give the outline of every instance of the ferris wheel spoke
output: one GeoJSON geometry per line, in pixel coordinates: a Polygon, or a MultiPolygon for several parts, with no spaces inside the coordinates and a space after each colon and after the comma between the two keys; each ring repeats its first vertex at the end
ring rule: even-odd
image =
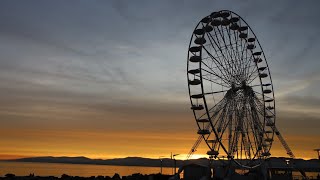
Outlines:
{"type": "Polygon", "coordinates": [[[228,115],[228,126],[227,124],[228,128],[227,126],[228,130],[227,130],[228,132],[228,153],[231,154],[231,147],[232,131],[233,116],[234,110],[234,102],[230,102],[230,106],[231,112],[230,112],[226,115],[228,115]]]}
{"type": "MultiPolygon", "coordinates": [[[[243,152],[244,153],[244,157],[247,157],[248,154],[246,153],[251,153],[247,150],[249,149],[248,144],[248,142],[247,142],[245,137],[246,135],[245,129],[246,130],[245,126],[245,122],[243,121],[244,117],[244,115],[242,115],[243,114],[245,113],[243,112],[241,112],[241,113],[241,118],[240,116],[239,120],[241,135],[241,143],[242,151],[240,152],[243,152]]],[[[241,111],[244,111],[244,108],[242,108],[241,111]]],[[[243,154],[241,153],[241,156],[243,156],[243,154]]]]}
{"type": "MultiPolygon", "coordinates": [[[[203,77],[202,78],[202,79],[216,84],[219,85],[220,85],[226,88],[229,88],[227,84],[223,84],[210,79],[203,77]]],[[[201,78],[199,75],[195,75],[196,77],[200,77],[201,78]]]]}
{"type": "Polygon", "coordinates": [[[222,138],[222,137],[225,133],[225,132],[232,122],[232,118],[229,118],[227,117],[228,113],[226,113],[227,115],[223,118],[225,119],[223,123],[222,123],[220,128],[221,128],[220,138],[222,138]]]}
{"type": "MultiPolygon", "coordinates": [[[[228,88],[230,85],[223,81],[222,80],[220,77],[220,76],[214,74],[208,71],[207,72],[206,70],[207,74],[204,74],[203,72],[202,79],[207,80],[211,82],[215,82],[214,83],[222,86],[226,88],[228,88]],[[221,82],[216,82],[219,80],[221,82]],[[212,77],[214,76],[217,78],[212,77]]],[[[202,70],[204,70],[203,68],[202,70]]]]}
{"type": "MultiPolygon", "coordinates": [[[[226,78],[221,76],[214,72],[214,70],[210,68],[207,64],[202,61],[202,65],[203,64],[210,70],[212,71],[205,70],[203,67],[202,70],[204,71],[221,79],[224,83],[229,84],[228,79],[226,79],[226,78]]],[[[221,75],[223,75],[222,73],[221,75]]]]}
{"type": "Polygon", "coordinates": [[[219,138],[220,140],[221,138],[222,132],[221,134],[222,130],[222,127],[225,121],[225,111],[222,111],[220,115],[220,118],[218,119],[217,120],[215,128],[216,128],[219,138]]]}
{"type": "Polygon", "coordinates": [[[256,99],[255,97],[254,102],[252,102],[252,106],[256,107],[257,111],[263,116],[264,116],[265,110],[264,103],[263,105],[257,97],[256,99]]]}
{"type": "Polygon", "coordinates": [[[246,80],[248,81],[247,84],[251,84],[258,76],[259,78],[259,72],[258,74],[250,79],[246,80]]]}
{"type": "MultiPolygon", "coordinates": [[[[255,106],[255,103],[252,103],[251,108],[252,106],[251,111],[251,116],[253,121],[253,125],[254,124],[258,127],[254,128],[260,131],[258,132],[264,133],[262,132],[263,130],[263,126],[261,121],[259,117],[259,114],[256,112],[260,112],[255,108],[258,106],[255,106]]],[[[260,113],[263,118],[264,114],[263,112],[262,114],[260,113]]]]}
{"type": "MultiPolygon", "coordinates": [[[[224,33],[221,33],[220,29],[219,28],[215,28],[218,30],[218,34],[219,33],[224,45],[223,47],[225,47],[225,53],[222,52],[222,50],[221,45],[220,48],[221,52],[223,55],[226,54],[226,56],[224,56],[225,61],[228,62],[229,68],[231,69],[232,73],[232,74],[236,74],[237,73],[237,69],[234,68],[235,62],[234,64],[233,59],[231,55],[229,50],[229,46],[226,42],[225,40],[224,33]],[[228,56],[228,54],[230,58],[225,57],[228,56]],[[231,61],[231,62],[229,61],[230,59],[231,61]]],[[[232,76],[233,78],[238,80],[239,82],[239,80],[238,76],[232,76]]],[[[214,30],[217,37],[217,33],[215,29],[214,30]]],[[[219,42],[219,37],[218,40],[219,42]]],[[[220,41],[219,44],[220,45],[220,41]]]]}
{"type": "Polygon", "coordinates": [[[216,66],[220,71],[222,73],[224,72],[229,73],[225,68],[223,65],[223,64],[219,59],[212,55],[206,47],[203,47],[203,48],[208,55],[215,64],[219,64],[216,66]],[[220,67],[225,71],[223,71],[218,67],[220,67]]]}
{"type": "Polygon", "coordinates": [[[242,69],[247,69],[247,68],[253,61],[254,55],[253,57],[252,51],[247,50],[246,52],[247,56],[244,60],[243,65],[244,68],[242,69]]]}
{"type": "MultiPolygon", "coordinates": [[[[233,124],[234,123],[233,127],[234,129],[230,132],[232,135],[230,145],[231,145],[230,149],[230,154],[233,155],[236,151],[237,153],[237,159],[238,157],[238,146],[239,132],[236,127],[240,126],[239,125],[238,116],[234,116],[233,118],[234,118],[233,124]]],[[[236,112],[233,108],[235,115],[237,115],[237,110],[236,112]]]]}
{"type": "MultiPolygon", "coordinates": [[[[241,139],[243,144],[242,149],[244,151],[244,155],[245,157],[250,156],[250,152],[249,145],[246,138],[245,137],[247,132],[245,131],[247,130],[246,126],[246,122],[242,120],[245,118],[245,113],[247,101],[247,98],[245,97],[243,97],[243,100],[241,101],[242,107],[240,108],[239,106],[239,127],[240,125],[239,129],[241,132],[242,139],[241,139]]],[[[241,151],[241,155],[242,157],[242,153],[241,151]]]]}
{"type": "MultiPolygon", "coordinates": [[[[213,69],[215,68],[218,69],[218,67],[220,68],[224,68],[226,65],[230,66],[230,63],[229,63],[222,62],[218,64],[214,64],[214,66],[209,66],[213,69]]],[[[207,57],[203,57],[202,60],[208,60],[209,59],[210,61],[211,57],[209,56],[207,57]]],[[[221,57],[217,56],[212,57],[215,59],[219,59],[221,57]]]]}
{"type": "Polygon", "coordinates": [[[260,113],[263,117],[264,113],[264,106],[265,105],[261,106],[257,103],[257,100],[260,104],[261,103],[257,96],[256,95],[255,93],[253,98],[250,98],[249,102],[250,108],[251,106],[251,111],[254,112],[260,112],[260,113]]]}
{"type": "Polygon", "coordinates": [[[217,128],[218,130],[218,139],[222,140],[224,139],[223,135],[225,134],[225,130],[226,128],[224,127],[228,126],[228,125],[230,121],[230,119],[227,119],[227,117],[225,115],[224,113],[220,120],[217,128]]]}
{"type": "Polygon", "coordinates": [[[220,62],[216,59],[215,58],[204,46],[203,48],[212,59],[212,60],[216,62],[221,66],[217,66],[217,67],[221,73],[222,74],[226,77],[228,77],[229,80],[231,73],[225,69],[225,68],[222,64],[221,62],[220,62]],[[222,69],[218,68],[221,67],[222,67],[222,69]],[[223,72],[222,70],[223,68],[223,72]],[[223,73],[224,72],[226,73],[223,73]]]}
{"type": "Polygon", "coordinates": [[[216,110],[218,111],[211,111],[211,113],[213,113],[210,118],[214,120],[215,118],[216,120],[213,124],[215,128],[217,126],[215,125],[219,122],[218,120],[220,116],[221,118],[221,114],[223,114],[226,109],[227,103],[227,101],[226,103],[224,99],[223,102],[225,103],[221,104],[221,105],[219,109],[216,110]]]}
{"type": "Polygon", "coordinates": [[[270,96],[263,94],[254,90],[253,91],[253,92],[265,97],[270,98],[272,98],[270,96]]]}
{"type": "MultiPolygon", "coordinates": [[[[256,74],[257,77],[259,75],[259,71],[258,68],[251,68],[252,70],[248,73],[247,74],[246,79],[247,81],[251,79],[254,74],[256,74]]],[[[248,71],[250,68],[251,67],[248,67],[248,71]]]]}
{"type": "Polygon", "coordinates": [[[272,111],[265,108],[264,104],[263,104],[258,100],[255,101],[255,102],[257,106],[258,107],[259,107],[258,113],[259,111],[262,116],[263,116],[267,114],[274,116],[275,115],[273,111],[272,113],[272,111]],[[264,113],[267,112],[269,113],[264,113]]]}
{"type": "MultiPolygon", "coordinates": [[[[225,62],[227,62],[227,60],[222,50],[219,39],[218,37],[217,40],[217,42],[214,37],[210,34],[212,33],[207,33],[207,35],[210,41],[213,41],[216,46],[219,50],[225,62]]],[[[224,69],[227,73],[228,72],[229,75],[231,75],[231,72],[226,69],[225,70],[225,66],[224,69]]],[[[214,30],[216,37],[218,36],[217,35],[215,29],[214,30]]],[[[219,63],[222,64],[222,61],[219,63]]],[[[218,51],[214,48],[216,51],[216,52],[218,51]]],[[[230,68],[230,63],[229,66],[230,68]]]]}
{"type": "MultiPolygon", "coordinates": [[[[252,130],[250,134],[249,132],[250,130],[250,126],[251,126],[249,121],[247,121],[247,128],[246,126],[247,131],[247,133],[246,131],[248,143],[251,148],[249,151],[250,152],[250,151],[255,152],[254,147],[258,147],[256,143],[258,142],[254,140],[256,139],[252,136],[255,136],[251,134],[253,134],[253,132],[252,130]],[[250,139],[251,136],[253,139],[250,139]]],[[[251,155],[254,156],[254,155],[255,154],[251,155]]],[[[250,154],[252,153],[248,153],[250,154]]],[[[251,159],[251,156],[250,157],[251,159]]]]}
{"type": "Polygon", "coordinates": [[[214,94],[226,92],[229,90],[223,90],[221,91],[217,91],[202,93],[205,95],[214,94]]]}
{"type": "MultiPolygon", "coordinates": [[[[224,104],[224,99],[221,100],[207,111],[209,111],[209,113],[213,111],[214,110],[216,109],[214,108],[218,109],[219,112],[223,107],[223,106],[225,103],[224,104]]],[[[203,114],[199,116],[199,120],[200,119],[207,115],[207,112],[203,113],[203,114]]]]}
{"type": "MultiPolygon", "coordinates": [[[[233,154],[237,153],[237,158],[239,158],[239,150],[238,143],[239,135],[239,131],[234,130],[233,136],[231,144],[231,155],[235,155],[233,154]]],[[[235,127],[236,126],[239,124],[235,123],[235,127]]]]}
{"type": "Polygon", "coordinates": [[[238,43],[240,38],[240,44],[242,43],[240,37],[239,39],[239,32],[238,31],[234,31],[234,39],[236,43],[236,48],[237,60],[238,58],[237,62],[239,62],[239,69],[241,69],[241,63],[242,65],[239,51],[239,47],[240,45],[238,45],[238,43]]]}
{"type": "Polygon", "coordinates": [[[234,59],[230,50],[232,48],[232,44],[229,38],[230,44],[227,43],[226,37],[230,37],[230,35],[226,27],[226,30],[222,30],[224,29],[221,25],[221,29],[217,28],[217,29],[219,33],[222,38],[222,40],[224,44],[223,48],[224,46],[225,48],[226,54],[229,55],[229,58],[227,58],[228,61],[231,65],[231,69],[232,67],[233,72],[236,72],[236,69],[234,67],[235,63],[233,62],[233,58],[234,59]],[[226,33],[226,34],[224,33],[225,31],[226,33]],[[228,34],[228,36],[225,35],[228,34]],[[231,61],[231,62],[229,61],[230,59],[231,61]]]}
{"type": "MultiPolygon", "coordinates": [[[[247,47],[245,53],[245,58],[243,59],[244,61],[245,62],[248,58],[248,52],[247,47]]],[[[246,74],[246,73],[248,70],[249,69],[245,66],[243,69],[242,73],[245,74],[246,74]]],[[[246,45],[245,44],[245,46],[246,46],[246,45]]],[[[246,63],[244,63],[244,64],[245,64],[246,63]]]]}
{"type": "MultiPolygon", "coordinates": [[[[235,49],[237,46],[237,40],[236,42],[232,42],[231,34],[231,30],[229,29],[226,28],[228,27],[225,27],[228,33],[230,48],[233,55],[231,58],[233,64],[234,64],[236,71],[239,71],[239,68],[240,64],[238,64],[237,56],[236,51],[235,49]],[[234,49],[233,45],[235,45],[235,47],[234,49]],[[234,62],[233,60],[234,58],[234,62]]],[[[232,33],[233,35],[234,37],[234,32],[232,33]]]]}
{"type": "Polygon", "coordinates": [[[245,68],[246,68],[245,76],[247,81],[251,78],[252,78],[252,77],[256,72],[260,72],[258,71],[258,67],[256,63],[253,63],[252,57],[253,57],[252,55],[249,59],[249,62],[251,62],[247,64],[245,68]]]}
{"type": "Polygon", "coordinates": [[[246,78],[248,75],[249,70],[250,72],[250,67],[252,67],[251,64],[252,59],[252,55],[250,53],[248,57],[248,50],[246,50],[245,57],[244,56],[243,60],[242,72],[246,78]]]}
{"type": "Polygon", "coordinates": [[[225,120],[225,124],[221,124],[220,129],[221,127],[221,132],[223,135],[224,131],[225,133],[226,127],[229,123],[230,118],[230,114],[232,116],[233,111],[234,113],[233,105],[232,107],[233,102],[230,101],[232,100],[228,100],[226,104],[225,111],[224,110],[224,115],[226,122],[225,120]]]}
{"type": "Polygon", "coordinates": [[[242,67],[241,72],[244,74],[246,74],[246,72],[248,68],[248,63],[250,64],[252,56],[253,55],[249,52],[252,52],[247,49],[247,44],[248,44],[246,40],[242,40],[241,42],[242,48],[241,54],[241,58],[240,58],[242,62],[242,67]],[[248,56],[249,53],[249,58],[248,56]]]}
{"type": "Polygon", "coordinates": [[[253,87],[260,87],[262,85],[260,84],[256,84],[248,86],[252,88],[253,87]]]}
{"type": "Polygon", "coordinates": [[[219,53],[217,52],[221,52],[221,55],[217,56],[220,58],[217,58],[217,59],[219,63],[219,64],[223,64],[224,59],[225,61],[224,53],[223,55],[222,50],[219,44],[218,43],[213,37],[209,31],[206,35],[207,35],[208,39],[210,42],[210,46],[214,49],[216,54],[218,55],[219,53]]]}
{"type": "Polygon", "coordinates": [[[258,131],[259,128],[257,128],[259,127],[255,128],[254,121],[251,117],[252,117],[249,109],[247,109],[247,120],[249,128],[247,129],[250,129],[252,133],[252,135],[254,139],[255,146],[257,149],[260,143],[260,139],[259,141],[258,135],[259,137],[261,132],[258,131]]]}
{"type": "Polygon", "coordinates": [[[246,53],[247,53],[247,57],[244,62],[243,65],[244,69],[248,69],[246,68],[255,61],[252,60],[254,60],[253,51],[251,50],[247,50],[246,53]]]}
{"type": "Polygon", "coordinates": [[[224,116],[226,109],[225,105],[221,112],[216,112],[216,113],[212,115],[211,119],[216,119],[213,125],[214,128],[216,129],[218,137],[217,135],[218,140],[219,139],[221,139],[220,135],[221,133],[221,125],[224,120],[224,116]],[[216,117],[213,117],[214,116],[216,117]]]}
{"type": "Polygon", "coordinates": [[[248,140],[249,150],[249,159],[252,159],[255,155],[254,151],[255,152],[254,146],[255,147],[253,143],[251,141],[250,136],[248,136],[248,140]]]}
{"type": "Polygon", "coordinates": [[[269,109],[265,108],[265,106],[262,102],[261,104],[261,100],[260,102],[258,98],[255,98],[255,102],[257,105],[258,108],[259,106],[260,112],[265,112],[266,111],[270,114],[274,115],[276,114],[269,109]]]}
{"type": "Polygon", "coordinates": [[[250,149],[249,144],[247,140],[245,132],[242,132],[241,137],[241,146],[243,147],[242,151],[244,155],[243,155],[245,159],[250,159],[248,158],[250,155],[250,149]]]}
{"type": "MultiPolygon", "coordinates": [[[[208,39],[210,42],[209,46],[212,47],[217,55],[218,56],[214,56],[214,59],[219,63],[215,63],[218,67],[219,65],[223,68],[224,67],[223,64],[224,66],[223,59],[223,54],[221,55],[219,55],[218,51],[220,51],[216,49],[215,45],[216,45],[218,49],[219,47],[213,38],[209,38],[212,37],[210,33],[207,34],[206,34],[208,38],[208,39]]],[[[212,58],[211,56],[208,57],[212,58]]],[[[206,49],[206,46],[205,47],[206,49]]]]}
{"type": "MultiPolygon", "coordinates": [[[[219,113],[221,113],[221,111],[225,106],[226,104],[223,100],[222,102],[219,106],[218,105],[216,109],[212,109],[212,107],[209,111],[211,121],[212,120],[213,120],[217,117],[219,117],[219,113]]],[[[214,124],[214,128],[216,123],[216,122],[212,123],[214,124]]]]}
{"type": "MultiPolygon", "coordinates": [[[[221,56],[215,55],[217,56],[212,57],[208,55],[207,57],[204,57],[201,59],[206,60],[211,60],[212,58],[216,59],[219,63],[215,63],[215,61],[211,61],[211,63],[214,65],[210,67],[212,68],[216,68],[217,70],[218,66],[220,68],[225,68],[225,66],[230,66],[231,64],[222,60],[222,61],[219,59],[223,57],[221,56]]],[[[209,51],[207,48],[207,47],[205,48],[209,51]]]]}
{"type": "Polygon", "coordinates": [[[243,145],[244,155],[246,159],[251,159],[251,149],[254,153],[254,150],[252,149],[252,145],[248,134],[246,133],[248,132],[243,132],[242,137],[242,141],[243,145]]]}
{"type": "Polygon", "coordinates": [[[231,48],[231,52],[232,52],[234,57],[234,61],[233,61],[235,65],[236,73],[239,75],[243,76],[243,75],[242,73],[238,73],[241,72],[241,65],[242,67],[241,63],[242,63],[238,56],[238,52],[236,52],[237,50],[235,49],[238,49],[238,45],[236,43],[236,46],[231,48]]]}
{"type": "MultiPolygon", "coordinates": [[[[231,77],[234,78],[238,76],[235,76],[229,73],[231,72],[227,71],[222,71],[219,67],[221,67],[225,70],[225,67],[223,66],[224,65],[219,63],[220,66],[216,66],[225,77],[228,77],[228,80],[227,80],[230,84],[231,77]],[[224,72],[228,73],[226,74],[222,73],[224,72]]],[[[204,48],[211,57],[212,55],[204,48]]],[[[209,68],[208,65],[207,67],[209,68]]]]}
{"type": "Polygon", "coordinates": [[[253,134],[255,140],[255,144],[256,148],[260,148],[259,147],[261,148],[262,142],[262,137],[264,133],[263,128],[261,122],[258,121],[258,123],[253,121],[255,120],[253,119],[252,118],[253,122],[252,122],[254,127],[255,126],[257,127],[255,128],[252,127],[254,133],[253,134]]]}
{"type": "MultiPolygon", "coordinates": [[[[241,63],[240,73],[241,71],[241,73],[244,77],[245,79],[247,69],[248,67],[246,66],[246,62],[248,58],[247,55],[247,53],[246,44],[242,43],[243,45],[240,59],[241,63]]],[[[244,40],[241,41],[244,42],[244,40]]]]}
{"type": "Polygon", "coordinates": [[[221,117],[221,112],[222,114],[221,110],[223,109],[218,110],[220,109],[215,110],[217,111],[211,111],[210,115],[211,119],[210,117],[211,121],[211,123],[212,123],[214,128],[216,128],[217,123],[219,122],[219,118],[221,117]]]}
{"type": "MultiPolygon", "coordinates": [[[[225,59],[233,66],[230,66],[230,67],[232,70],[234,74],[236,72],[236,68],[235,70],[234,65],[233,58],[230,52],[228,46],[229,48],[229,46],[226,42],[226,41],[223,31],[222,34],[219,28],[216,28],[218,31],[220,35],[220,37],[221,37],[224,44],[225,50],[227,53],[225,54],[229,55],[230,58],[225,59]],[[231,64],[230,62],[229,60],[231,60],[231,64]]],[[[230,43],[231,48],[232,46],[230,41],[230,43]]]]}
{"type": "Polygon", "coordinates": [[[255,67],[257,67],[257,65],[252,63],[254,62],[253,60],[253,56],[251,53],[250,56],[246,58],[246,59],[243,66],[243,72],[245,75],[246,79],[249,79],[247,78],[250,74],[250,68],[255,67]]]}
{"type": "Polygon", "coordinates": [[[241,50],[240,51],[239,58],[242,63],[240,64],[244,64],[243,58],[244,56],[244,51],[246,51],[245,44],[243,39],[240,39],[240,44],[241,50]]]}
{"type": "Polygon", "coordinates": [[[240,45],[238,45],[238,53],[236,54],[238,54],[237,58],[238,56],[239,70],[242,74],[243,73],[244,65],[244,61],[242,55],[242,53],[244,49],[243,40],[240,39],[239,41],[240,45]]]}

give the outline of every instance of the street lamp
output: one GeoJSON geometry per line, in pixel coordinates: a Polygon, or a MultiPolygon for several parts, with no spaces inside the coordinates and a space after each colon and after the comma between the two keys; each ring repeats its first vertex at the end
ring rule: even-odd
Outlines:
{"type": "Polygon", "coordinates": [[[162,169],[163,163],[162,165],[163,159],[162,158],[166,156],[159,156],[160,162],[160,166],[161,164],[160,169],[160,174],[162,174],[162,169]]]}
{"type": "Polygon", "coordinates": [[[179,154],[173,154],[172,156],[174,160],[174,174],[176,174],[176,161],[175,156],[181,155],[179,154]]]}
{"type": "Polygon", "coordinates": [[[316,150],[318,154],[318,158],[320,161],[320,148],[318,149],[314,149],[315,152],[316,150]]]}
{"type": "MultiPolygon", "coordinates": [[[[314,149],[315,152],[316,150],[318,154],[318,158],[320,162],[320,148],[317,149],[314,149]]],[[[319,173],[317,177],[319,178],[320,177],[319,173]]]]}

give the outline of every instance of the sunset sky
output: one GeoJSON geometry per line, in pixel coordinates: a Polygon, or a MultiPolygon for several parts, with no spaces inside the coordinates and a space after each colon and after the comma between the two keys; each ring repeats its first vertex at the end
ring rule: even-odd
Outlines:
{"type": "MultiPolygon", "coordinates": [[[[200,19],[214,11],[227,9],[235,12],[244,18],[256,34],[264,50],[271,70],[275,91],[277,114],[277,126],[298,158],[316,158],[317,154],[312,150],[320,147],[320,35],[320,1],[288,1],[275,2],[250,0],[242,1],[183,1],[179,0],[153,1],[124,1],[120,0],[108,1],[60,1],[38,0],[22,1],[2,0],[0,6],[0,159],[35,156],[84,156],[92,158],[110,158],[132,156],[138,156],[156,158],[163,156],[169,157],[170,153],[187,154],[198,136],[196,124],[190,108],[186,75],[186,64],[188,45],[193,30],[200,19]]],[[[271,151],[272,156],[287,156],[277,139],[271,151]]],[[[194,157],[201,157],[206,153],[207,147],[203,142],[194,157]]]]}

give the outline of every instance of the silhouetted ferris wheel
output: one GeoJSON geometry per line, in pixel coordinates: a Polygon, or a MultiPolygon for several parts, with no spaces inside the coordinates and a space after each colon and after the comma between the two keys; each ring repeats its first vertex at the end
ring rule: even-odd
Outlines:
{"type": "Polygon", "coordinates": [[[225,10],[222,10],[205,17],[198,23],[193,32],[190,42],[188,52],[187,70],[188,84],[191,105],[198,128],[198,134],[201,135],[210,149],[207,154],[216,158],[223,155],[242,167],[251,168],[260,165],[263,159],[269,157],[275,131],[275,122],[276,116],[273,86],[268,64],[260,43],[251,28],[240,16],[233,12],[225,10]]]}

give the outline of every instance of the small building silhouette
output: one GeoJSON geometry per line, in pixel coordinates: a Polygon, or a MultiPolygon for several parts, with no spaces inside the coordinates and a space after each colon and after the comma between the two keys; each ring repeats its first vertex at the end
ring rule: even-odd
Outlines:
{"type": "Polygon", "coordinates": [[[211,175],[211,172],[209,167],[207,166],[197,164],[191,163],[193,164],[188,164],[183,166],[179,168],[178,174],[180,174],[183,170],[183,179],[186,180],[191,180],[210,179],[211,175]]]}

